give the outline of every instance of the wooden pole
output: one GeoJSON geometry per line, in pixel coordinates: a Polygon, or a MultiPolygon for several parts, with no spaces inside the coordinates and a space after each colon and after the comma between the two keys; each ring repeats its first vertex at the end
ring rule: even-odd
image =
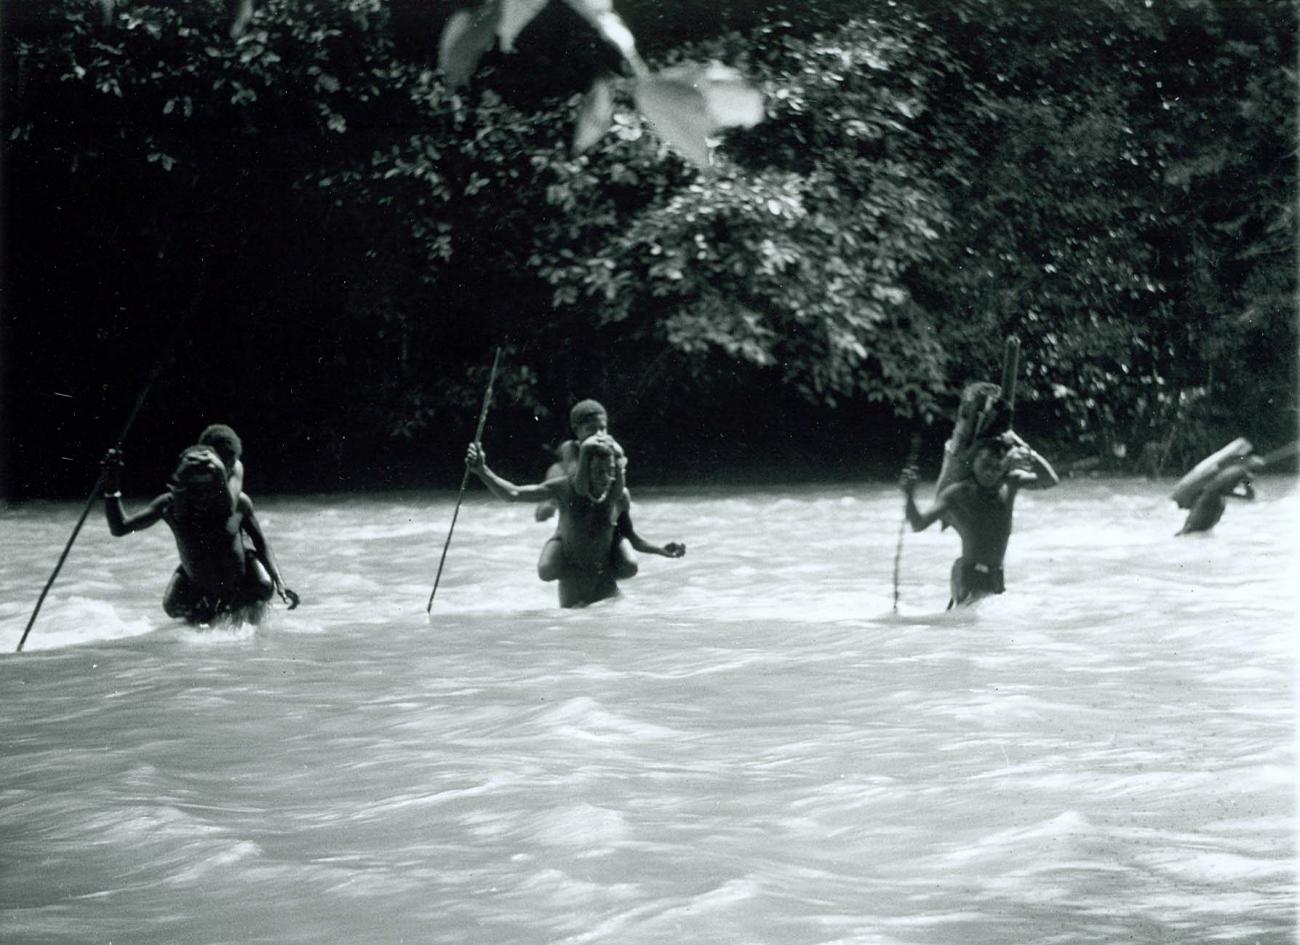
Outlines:
{"type": "MultiPolygon", "coordinates": [[[[183,317],[177,320],[165,347],[155,362],[113,447],[116,451],[121,449],[141,410],[149,393],[165,366],[169,363],[179,341],[198,308],[207,281],[209,257],[206,252],[200,259],[200,269],[195,292],[183,317]]],[[[46,597],[56,580],[93,506],[104,483],[105,473],[101,467],[100,474],[91,490],[84,508],[60,556],[50,577],[44,586],[15,651],[21,652],[46,597]]]]}
{"type": "MultiPolygon", "coordinates": [[[[907,521],[907,516],[905,511],[898,533],[893,568],[893,611],[897,613],[899,598],[901,557],[907,521]]],[[[905,468],[910,468],[916,465],[918,459],[921,439],[919,434],[913,434],[910,441],[909,452],[905,468]]]]}
{"type": "MultiPolygon", "coordinates": [[[[463,497],[471,472],[467,467],[463,475],[451,523],[441,556],[430,597],[426,607],[426,613],[430,613],[440,579],[463,497]]],[[[483,401],[473,442],[477,443],[481,441],[491,400],[493,387],[502,349],[498,347],[496,351],[483,401]]]]}
{"type": "Polygon", "coordinates": [[[1020,350],[1019,338],[1013,335],[1007,338],[1005,343],[1001,385],[1003,398],[1010,409],[1014,410],[1020,350]]]}
{"type": "MultiPolygon", "coordinates": [[[[22,652],[24,645],[42,607],[47,595],[55,582],[95,502],[104,483],[105,473],[102,467],[100,473],[92,488],[79,518],[50,576],[41,592],[35,607],[19,641],[16,652],[22,652]]],[[[153,385],[170,355],[169,350],[155,363],[154,367],[140,392],[119,436],[115,442],[114,449],[120,450],[130,431],[153,385]]]]}

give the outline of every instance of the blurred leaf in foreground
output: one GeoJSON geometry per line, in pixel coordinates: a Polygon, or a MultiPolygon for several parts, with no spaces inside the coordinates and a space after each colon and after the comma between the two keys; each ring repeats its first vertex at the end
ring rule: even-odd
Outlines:
{"type": "Polygon", "coordinates": [[[735,70],[717,63],[705,65],[688,63],[665,70],[655,75],[637,80],[633,89],[637,106],[664,139],[695,163],[703,167],[709,166],[709,138],[723,128],[736,126],[751,127],[763,118],[763,98],[761,92],[735,70]]]}
{"type": "Polygon", "coordinates": [[[547,4],[550,0],[502,0],[500,17],[497,26],[497,35],[500,41],[500,47],[503,52],[515,52],[514,41],[523,30],[547,4]]]}
{"type": "Polygon", "coordinates": [[[582,153],[595,144],[606,132],[611,124],[613,112],[613,82],[607,78],[597,78],[583,98],[574,133],[573,148],[574,153],[582,153]]]}
{"type": "Polygon", "coordinates": [[[502,0],[491,0],[475,10],[459,10],[452,14],[445,25],[440,39],[439,64],[449,85],[454,87],[464,84],[474,72],[479,60],[491,47],[497,36],[498,25],[502,18],[502,0]]]}

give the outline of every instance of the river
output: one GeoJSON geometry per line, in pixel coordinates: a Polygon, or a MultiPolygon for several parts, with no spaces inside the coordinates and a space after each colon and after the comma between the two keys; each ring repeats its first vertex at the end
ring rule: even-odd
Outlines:
{"type": "Polygon", "coordinates": [[[188,628],[165,618],[158,603],[177,556],[165,526],[113,540],[96,508],[20,655],[13,648],[79,511],[75,504],[23,503],[0,510],[0,941],[7,943],[329,943],[835,945],[1294,942],[1296,922],[1295,686],[1299,500],[1292,478],[1265,477],[1256,503],[1233,503],[1212,535],[1173,539],[1183,517],[1166,498],[1169,483],[1069,480],[1053,492],[1021,494],[1007,562],[1007,595],[945,615],[948,568],[958,549],[953,532],[907,533],[902,551],[899,614],[891,612],[892,573],[902,503],[885,484],[636,491],[637,530],[653,541],[685,541],[685,559],[646,558],[622,599],[564,612],[533,569],[549,526],[474,489],[463,506],[431,617],[424,610],[455,497],[446,493],[262,498],[258,514],[302,607],[273,610],[260,627],[188,628]]]}

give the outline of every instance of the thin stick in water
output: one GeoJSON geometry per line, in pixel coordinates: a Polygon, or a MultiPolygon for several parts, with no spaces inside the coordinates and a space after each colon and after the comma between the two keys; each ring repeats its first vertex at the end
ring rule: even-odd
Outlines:
{"type": "MultiPolygon", "coordinates": [[[[440,559],[431,594],[426,607],[426,613],[430,613],[458,516],[464,492],[468,483],[470,472],[467,467],[463,475],[451,523],[440,559]]],[[[501,352],[500,347],[496,351],[483,401],[473,442],[477,443],[481,441],[491,400],[492,392],[501,352]]]]}
{"type": "MultiPolygon", "coordinates": [[[[198,286],[183,317],[177,321],[164,349],[157,359],[126,420],[113,448],[120,451],[142,408],[148,395],[162,371],[170,361],[180,339],[197,310],[207,281],[208,267],[208,254],[201,256],[198,286]]],[[[21,652],[46,598],[57,578],[96,500],[104,482],[105,473],[103,468],[91,490],[84,508],[51,574],[42,591],[16,648],[16,652],[21,652]]]]}
{"type": "MultiPolygon", "coordinates": [[[[45,599],[56,580],[94,504],[97,500],[105,478],[105,472],[101,469],[79,518],[50,576],[41,592],[34,609],[17,646],[16,652],[22,652],[27,638],[39,614],[45,599]]],[[[163,356],[159,359],[139,394],[122,430],[113,447],[120,450],[142,407],[149,392],[171,353],[166,351],[163,356]]]]}
{"type": "MultiPolygon", "coordinates": [[[[907,517],[905,511],[898,533],[893,570],[893,611],[897,613],[899,600],[900,576],[900,568],[904,537],[907,524],[907,517]]],[[[920,439],[919,434],[912,434],[906,468],[914,467],[919,457],[920,439]]]]}

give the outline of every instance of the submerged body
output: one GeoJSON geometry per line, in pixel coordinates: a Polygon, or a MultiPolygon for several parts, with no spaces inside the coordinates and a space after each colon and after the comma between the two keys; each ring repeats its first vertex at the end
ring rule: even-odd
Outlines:
{"type": "Polygon", "coordinates": [[[222,521],[199,522],[179,514],[173,496],[159,496],[162,517],[173,533],[180,559],[164,598],[164,610],[171,616],[194,622],[206,622],[221,613],[268,601],[274,592],[273,582],[254,551],[244,547],[242,525],[252,510],[247,496],[241,495],[235,510],[222,521]]]}
{"type": "Polygon", "coordinates": [[[167,492],[158,495],[140,512],[127,515],[116,487],[121,465],[120,457],[110,454],[105,463],[110,490],[105,496],[105,513],[111,535],[120,537],[164,521],[173,534],[180,560],[163,596],[163,610],[171,617],[194,623],[208,622],[225,613],[244,612],[256,619],[262,605],[278,592],[284,597],[288,595],[249,498],[242,492],[232,501],[227,467],[211,447],[197,446],[186,449],[167,492]]]}
{"type": "Polygon", "coordinates": [[[489,470],[481,444],[470,444],[465,461],[494,495],[506,501],[523,502],[552,501],[559,515],[556,533],[545,545],[538,563],[538,576],[542,581],[557,581],[560,607],[579,607],[618,595],[618,580],[633,577],[639,570],[634,551],[681,558],[686,546],[674,542],[661,547],[640,538],[633,528],[630,515],[631,501],[623,480],[622,451],[607,434],[597,434],[582,442],[573,474],[554,477],[535,485],[515,485],[489,470]]]}
{"type": "Polygon", "coordinates": [[[1004,593],[1005,585],[1002,565],[1012,529],[1014,490],[1006,483],[991,489],[980,485],[970,478],[947,487],[940,500],[945,505],[948,523],[956,529],[962,540],[962,555],[953,564],[950,580],[952,595],[949,606],[965,603],[984,595],[1004,593]]]}
{"type": "Polygon", "coordinates": [[[1014,501],[1019,489],[1044,489],[1054,487],[1060,481],[1049,463],[1012,432],[996,439],[984,441],[974,449],[970,477],[947,486],[939,493],[933,506],[924,513],[917,508],[914,497],[917,475],[914,469],[905,470],[900,484],[906,496],[905,514],[914,532],[923,530],[935,521],[944,520],[956,529],[962,541],[962,555],[952,564],[949,608],[975,602],[985,596],[1005,592],[1003,562],[1012,528],[1014,501]]]}
{"type": "Polygon", "coordinates": [[[538,567],[539,577],[544,581],[557,581],[560,607],[583,606],[618,594],[617,580],[633,577],[636,572],[635,566],[617,558],[615,536],[617,523],[627,497],[623,492],[612,498],[607,495],[597,500],[578,491],[569,476],[547,480],[545,485],[559,514],[557,531],[544,548],[538,567]]]}
{"type": "Polygon", "coordinates": [[[1179,534],[1210,531],[1218,522],[1226,511],[1226,498],[1235,498],[1250,501],[1256,498],[1252,483],[1253,473],[1263,466],[1258,457],[1249,457],[1243,461],[1230,464],[1215,474],[1192,501],[1189,513],[1179,534]]]}

